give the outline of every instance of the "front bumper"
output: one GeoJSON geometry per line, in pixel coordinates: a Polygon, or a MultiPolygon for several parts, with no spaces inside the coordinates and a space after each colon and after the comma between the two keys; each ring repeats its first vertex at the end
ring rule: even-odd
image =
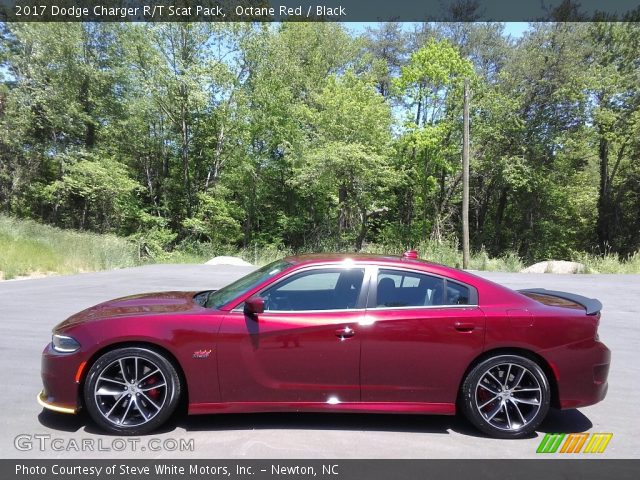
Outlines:
{"type": "Polygon", "coordinates": [[[70,408],[55,404],[49,401],[44,389],[40,391],[37,397],[37,401],[39,405],[46,409],[60,413],[73,414],[77,412],[77,408],[70,408]]]}
{"type": "Polygon", "coordinates": [[[79,394],[80,385],[78,372],[82,367],[83,356],[80,352],[72,353],[57,353],[49,343],[42,353],[41,370],[43,389],[37,397],[38,403],[45,408],[62,413],[75,413],[80,409],[79,394]]]}

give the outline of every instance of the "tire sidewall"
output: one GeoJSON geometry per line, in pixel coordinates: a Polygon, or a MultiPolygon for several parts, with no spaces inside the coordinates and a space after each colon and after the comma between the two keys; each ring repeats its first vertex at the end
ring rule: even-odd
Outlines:
{"type": "Polygon", "coordinates": [[[138,435],[147,433],[154,430],[166,422],[175,410],[179,401],[181,389],[179,376],[173,364],[163,355],[151,349],[143,347],[125,347],[112,350],[99,357],[92,365],[85,379],[83,390],[83,396],[84,404],[92,420],[102,429],[117,435],[138,435]],[[106,420],[97,406],[94,394],[95,385],[99,375],[107,366],[118,358],[136,356],[147,359],[157,365],[161,370],[167,382],[167,398],[159,413],[148,422],[138,426],[130,427],[120,427],[106,420]]]}
{"type": "Polygon", "coordinates": [[[497,355],[484,360],[473,368],[465,378],[462,389],[462,410],[467,418],[474,426],[487,435],[498,438],[509,438],[513,439],[526,437],[535,431],[546,416],[550,407],[551,392],[547,376],[538,364],[529,358],[517,355],[497,355]],[[486,371],[501,363],[511,363],[523,366],[533,373],[541,386],[541,403],[539,411],[532,421],[522,428],[516,431],[502,430],[493,426],[486,421],[476,407],[475,400],[475,389],[477,384],[486,371]]]}

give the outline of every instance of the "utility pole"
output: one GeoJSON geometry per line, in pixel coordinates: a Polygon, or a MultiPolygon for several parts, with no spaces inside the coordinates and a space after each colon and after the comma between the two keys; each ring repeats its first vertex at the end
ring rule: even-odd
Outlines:
{"type": "Polygon", "coordinates": [[[462,157],[463,169],[463,177],[462,175],[463,187],[462,213],[463,259],[463,269],[468,269],[470,256],[469,247],[469,157],[469,88],[468,79],[465,79],[464,84],[463,131],[463,153],[462,157]]]}

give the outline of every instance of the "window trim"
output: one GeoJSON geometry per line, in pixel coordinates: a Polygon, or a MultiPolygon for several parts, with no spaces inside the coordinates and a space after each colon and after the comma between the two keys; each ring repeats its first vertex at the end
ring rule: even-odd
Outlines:
{"type": "MultiPolygon", "coordinates": [[[[367,307],[368,292],[370,283],[370,277],[372,273],[370,265],[362,264],[356,264],[349,266],[339,264],[312,265],[294,270],[284,275],[252,295],[261,297],[265,291],[275,287],[289,278],[293,276],[315,270],[341,270],[358,269],[364,272],[361,288],[357,299],[355,308],[347,309],[297,310],[266,310],[260,315],[271,314],[289,314],[312,313],[354,312],[364,312],[367,307]]],[[[244,308],[244,301],[242,301],[230,312],[243,312],[244,308]]]]}
{"type": "Polygon", "coordinates": [[[408,310],[423,309],[428,310],[454,308],[475,308],[479,307],[479,301],[477,289],[473,286],[460,281],[451,279],[445,276],[430,272],[426,272],[410,268],[391,266],[374,266],[372,273],[369,278],[367,305],[367,310],[381,311],[382,310],[408,310]],[[447,305],[449,304],[437,305],[407,306],[389,307],[378,307],[376,303],[377,293],[378,275],[381,270],[386,270],[404,272],[434,277],[444,280],[444,293],[446,296],[447,290],[447,283],[450,282],[465,287],[469,289],[469,303],[460,305],[447,305]]]}

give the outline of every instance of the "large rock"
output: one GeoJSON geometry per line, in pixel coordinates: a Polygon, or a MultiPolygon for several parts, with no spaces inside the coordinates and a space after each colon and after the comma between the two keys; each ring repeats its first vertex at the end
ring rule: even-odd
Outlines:
{"type": "Polygon", "coordinates": [[[585,273],[586,269],[585,265],[577,262],[563,261],[552,260],[536,263],[520,271],[523,273],[544,273],[567,274],[585,273]]]}
{"type": "Polygon", "coordinates": [[[251,266],[253,265],[238,257],[228,256],[218,256],[204,263],[207,265],[225,265],[246,266],[251,266]]]}

